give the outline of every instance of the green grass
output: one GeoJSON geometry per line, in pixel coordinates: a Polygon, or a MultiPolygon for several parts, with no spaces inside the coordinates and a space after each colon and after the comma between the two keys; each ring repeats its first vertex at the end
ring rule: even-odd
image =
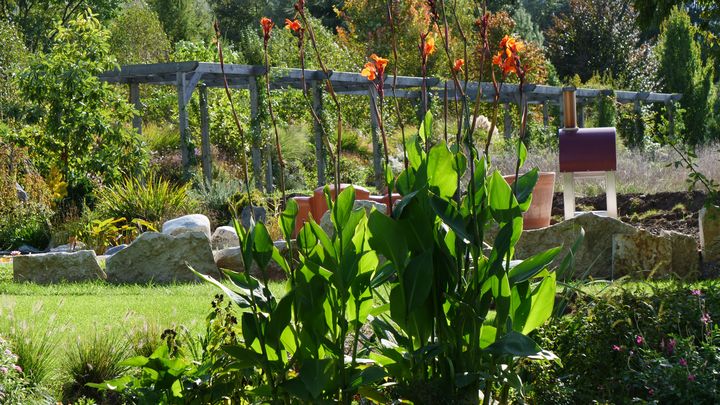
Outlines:
{"type": "MultiPolygon", "coordinates": [[[[52,339],[57,345],[52,380],[62,380],[62,366],[66,361],[69,349],[75,346],[77,341],[91,338],[95,333],[126,337],[141,329],[149,326],[158,331],[183,325],[195,335],[204,330],[206,316],[211,312],[211,300],[221,291],[208,283],[165,285],[112,285],[100,282],[48,285],[12,282],[12,265],[7,263],[0,263],[0,331],[6,331],[14,327],[25,328],[35,331],[52,331],[52,339]]],[[[284,283],[272,283],[271,288],[274,294],[281,296],[284,289],[284,283]]]]}

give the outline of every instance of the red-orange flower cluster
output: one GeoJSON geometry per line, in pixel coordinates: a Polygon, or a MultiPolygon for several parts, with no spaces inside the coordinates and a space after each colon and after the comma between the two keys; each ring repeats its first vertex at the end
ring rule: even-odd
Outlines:
{"type": "Polygon", "coordinates": [[[500,41],[500,50],[492,59],[492,63],[502,69],[504,76],[510,73],[521,74],[521,69],[519,56],[519,52],[525,49],[524,43],[515,39],[507,35],[500,41]]]}
{"type": "Polygon", "coordinates": [[[461,59],[456,59],[453,66],[453,70],[456,72],[458,72],[462,71],[462,67],[463,67],[465,63],[464,59],[460,58],[461,59]]]}
{"type": "Polygon", "coordinates": [[[271,19],[266,17],[261,17],[260,22],[263,32],[265,41],[266,39],[267,41],[270,37],[270,33],[273,27],[274,27],[274,23],[271,19]]]}
{"type": "Polygon", "coordinates": [[[434,53],[435,51],[435,40],[434,36],[428,35],[425,39],[423,50],[423,56],[426,57],[434,53]]]}
{"type": "Polygon", "coordinates": [[[288,29],[294,31],[295,33],[299,33],[302,29],[302,26],[299,20],[295,19],[294,21],[291,20],[286,18],[285,21],[285,29],[288,29]]]}
{"type": "Polygon", "coordinates": [[[370,58],[374,61],[372,62],[367,62],[361,72],[361,75],[368,78],[368,80],[373,81],[378,77],[382,78],[386,67],[388,63],[388,59],[383,58],[376,55],[377,54],[372,54],[370,58]]]}

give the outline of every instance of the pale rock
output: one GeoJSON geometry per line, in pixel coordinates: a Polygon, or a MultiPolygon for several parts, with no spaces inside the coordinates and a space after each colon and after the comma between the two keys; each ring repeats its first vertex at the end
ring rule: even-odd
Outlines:
{"type": "Polygon", "coordinates": [[[13,260],[13,281],[18,282],[32,282],[40,284],[47,284],[65,282],[77,282],[106,279],[106,275],[99,265],[94,250],[83,250],[75,252],[56,252],[16,256],[13,260]]]}
{"type": "Polygon", "coordinates": [[[78,241],[73,244],[74,243],[70,243],[58,246],[51,249],[50,248],[50,252],[73,252],[82,250],[86,250],[86,244],[80,241],[78,241]]]}
{"type": "Polygon", "coordinates": [[[106,270],[109,282],[116,283],[148,283],[197,282],[201,280],[187,266],[191,266],[198,272],[215,276],[219,275],[213,256],[209,241],[204,232],[190,232],[182,233],[178,236],[171,236],[164,233],[147,232],[142,234],[127,247],[108,258],[106,262],[106,270]]]}
{"type": "Polygon", "coordinates": [[[616,278],[628,275],[635,279],[654,278],[666,278],[672,274],[672,245],[670,239],[656,236],[644,230],[629,234],[619,234],[613,235],[612,263],[614,276],[616,278]]]}
{"type": "Polygon", "coordinates": [[[704,262],[720,262],[720,207],[716,206],[709,206],[701,209],[699,213],[699,224],[700,240],[703,258],[704,262]]]}
{"type": "MultiPolygon", "coordinates": [[[[552,264],[557,267],[580,235],[580,228],[584,229],[585,237],[574,259],[574,270],[569,278],[579,278],[584,275],[596,278],[610,278],[612,274],[612,257],[613,235],[632,234],[637,233],[638,229],[614,218],[606,217],[591,213],[586,213],[545,228],[524,231],[516,246],[515,257],[524,259],[554,247],[564,246],[552,264]]],[[[491,238],[485,240],[492,245],[495,235],[490,234],[491,238]]],[[[497,230],[489,232],[497,234],[497,230]]]]}
{"type": "Polygon", "coordinates": [[[209,241],[211,237],[211,228],[209,219],[205,215],[199,214],[191,214],[167,221],[162,225],[162,233],[171,236],[178,236],[185,233],[194,232],[200,232],[205,234],[209,241]]]}
{"type": "MultiPolygon", "coordinates": [[[[240,247],[232,247],[213,252],[215,262],[218,268],[231,270],[237,272],[244,272],[245,268],[242,257],[242,251],[240,247]]],[[[275,280],[285,279],[285,271],[272,259],[267,268],[268,278],[275,280]]],[[[287,243],[282,240],[274,242],[275,247],[280,251],[281,255],[285,255],[287,248],[287,243]]],[[[259,278],[261,277],[261,272],[254,262],[250,274],[259,278]]]]}
{"type": "Polygon", "coordinates": [[[669,240],[672,247],[672,270],[679,278],[688,279],[696,278],[699,274],[699,266],[700,262],[697,241],[691,236],[675,231],[669,231],[665,230],[661,232],[661,236],[669,240]]]}
{"type": "Polygon", "coordinates": [[[234,247],[239,245],[239,238],[234,227],[228,226],[220,226],[213,232],[211,240],[213,250],[217,250],[226,248],[230,247],[234,247]]]}

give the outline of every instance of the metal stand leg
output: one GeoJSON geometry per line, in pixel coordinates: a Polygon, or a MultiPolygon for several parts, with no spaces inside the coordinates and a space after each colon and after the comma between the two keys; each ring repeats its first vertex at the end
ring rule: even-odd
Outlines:
{"type": "Polygon", "coordinates": [[[608,216],[614,218],[618,218],[617,205],[616,184],[615,171],[606,172],[606,200],[608,216]]]}
{"type": "Polygon", "coordinates": [[[565,221],[574,217],[575,209],[574,173],[563,173],[563,186],[564,208],[564,213],[565,221]]]}

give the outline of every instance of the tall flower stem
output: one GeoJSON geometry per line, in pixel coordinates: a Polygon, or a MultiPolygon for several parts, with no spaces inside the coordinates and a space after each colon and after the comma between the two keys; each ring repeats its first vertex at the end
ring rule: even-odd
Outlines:
{"type": "MultiPolygon", "coordinates": [[[[403,159],[404,169],[408,170],[408,163],[406,145],[406,140],[404,123],[401,112],[398,98],[396,93],[398,70],[397,39],[394,16],[392,10],[392,0],[387,0],[387,16],[388,22],[391,32],[391,40],[393,59],[393,79],[391,89],[396,111],[398,124],[401,130],[402,141],[403,159]]],[[[409,177],[408,179],[408,188],[409,186],[409,177]]]]}
{"type": "Polygon", "coordinates": [[[317,60],[325,76],[325,82],[327,90],[332,99],[337,111],[337,136],[336,145],[335,184],[335,199],[340,191],[340,164],[342,152],[342,134],[343,126],[341,106],[330,79],[330,73],[323,60],[317,45],[317,41],[314,32],[313,28],[308,19],[305,13],[304,4],[304,0],[300,0],[296,3],[295,7],[310,37],[311,43],[317,60]]]}
{"type": "MultiPolygon", "coordinates": [[[[232,114],[235,125],[238,130],[240,137],[242,152],[246,151],[246,145],[245,132],[239,120],[235,107],[225,71],[224,57],[221,42],[221,34],[219,22],[215,21],[214,25],[216,36],[216,44],[225,92],[230,104],[232,114]]],[[[250,188],[247,161],[247,157],[244,155],[242,168],[243,180],[245,187],[248,201],[251,202],[250,188]]],[[[250,209],[251,215],[254,220],[254,210],[250,209]]]]}
{"type": "Polygon", "coordinates": [[[279,175],[282,200],[281,206],[285,206],[286,202],[285,175],[285,163],[282,154],[281,148],[275,115],[272,107],[272,103],[270,87],[270,71],[268,49],[268,40],[267,36],[264,40],[264,47],[265,77],[265,81],[268,105],[268,109],[275,136],[275,143],[278,160],[280,167],[280,177],[279,175]]]}

